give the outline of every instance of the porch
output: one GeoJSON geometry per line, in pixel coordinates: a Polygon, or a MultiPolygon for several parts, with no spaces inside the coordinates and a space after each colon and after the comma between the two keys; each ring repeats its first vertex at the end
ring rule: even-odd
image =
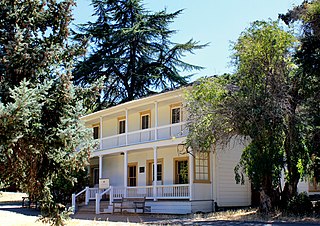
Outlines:
{"type": "Polygon", "coordinates": [[[78,206],[83,199],[85,205],[89,205],[90,200],[95,202],[95,214],[106,213],[112,213],[112,204],[114,200],[120,199],[123,197],[146,197],[146,206],[145,213],[163,213],[182,214],[191,213],[191,207],[190,184],[177,184],[175,185],[154,185],[150,186],[128,187],[115,187],[111,186],[107,189],[91,188],[87,187],[78,193],[72,195],[72,207],[75,213],[78,209],[78,206]],[[108,204],[103,206],[108,208],[101,208],[101,203],[102,201],[108,204]]]}

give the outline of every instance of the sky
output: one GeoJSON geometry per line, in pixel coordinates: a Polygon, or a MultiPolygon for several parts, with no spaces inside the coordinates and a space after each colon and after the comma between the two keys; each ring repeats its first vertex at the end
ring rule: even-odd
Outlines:
{"type": "MultiPolygon", "coordinates": [[[[156,12],[165,9],[170,13],[174,12],[180,9],[184,9],[183,13],[175,19],[170,28],[178,31],[172,38],[172,42],[183,43],[191,39],[197,41],[201,44],[209,43],[209,46],[201,50],[197,50],[192,54],[187,55],[182,59],[189,63],[205,67],[202,71],[195,71],[192,80],[205,76],[220,75],[224,73],[233,73],[234,69],[231,64],[232,43],[236,41],[242,31],[249,27],[251,23],[257,20],[276,20],[279,13],[285,13],[295,5],[301,4],[303,0],[143,0],[143,4],[147,10],[156,12]]],[[[91,0],[77,0],[77,6],[74,10],[74,24],[84,23],[88,21],[94,21],[92,16],[93,12],[92,6],[90,6],[91,0]]]]}

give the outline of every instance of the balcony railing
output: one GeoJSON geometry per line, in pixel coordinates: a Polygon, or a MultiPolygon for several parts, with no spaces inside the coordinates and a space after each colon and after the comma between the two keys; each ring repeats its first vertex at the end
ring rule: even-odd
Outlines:
{"type": "Polygon", "coordinates": [[[148,186],[126,187],[113,187],[113,199],[115,199],[123,197],[145,197],[148,199],[155,199],[153,198],[160,199],[189,199],[190,197],[189,188],[189,184],[177,184],[175,185],[158,185],[154,188],[153,186],[148,186]],[[153,189],[157,189],[155,193],[153,189]]]}
{"type": "Polygon", "coordinates": [[[121,134],[111,136],[100,139],[101,144],[100,149],[109,149],[129,145],[139,144],[143,143],[156,141],[161,140],[165,140],[175,138],[183,137],[187,136],[188,132],[186,128],[186,122],[180,122],[182,123],[168,124],[170,125],[161,126],[154,128],[145,129],[121,134]]]}

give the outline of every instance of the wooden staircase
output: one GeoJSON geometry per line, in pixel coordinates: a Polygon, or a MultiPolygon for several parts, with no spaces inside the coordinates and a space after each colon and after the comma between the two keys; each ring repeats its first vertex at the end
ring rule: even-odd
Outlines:
{"type": "MultiPolygon", "coordinates": [[[[79,204],[77,209],[76,214],[95,214],[95,201],[89,201],[89,203],[90,204],[86,205],[83,203],[79,204]]],[[[112,206],[109,205],[109,201],[100,201],[100,212],[103,213],[112,213],[112,206]]]]}

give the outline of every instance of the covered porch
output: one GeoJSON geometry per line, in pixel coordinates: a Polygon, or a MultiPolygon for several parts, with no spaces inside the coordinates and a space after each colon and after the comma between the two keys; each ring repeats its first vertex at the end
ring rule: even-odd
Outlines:
{"type": "Polygon", "coordinates": [[[188,206],[186,212],[182,213],[187,213],[191,211],[190,202],[192,200],[193,188],[192,184],[193,178],[193,166],[194,160],[192,155],[185,153],[177,153],[177,145],[181,143],[181,139],[178,138],[173,140],[157,142],[157,146],[148,144],[140,144],[136,147],[128,146],[126,151],[123,147],[122,150],[109,150],[107,154],[99,152],[91,162],[89,171],[91,175],[92,181],[91,187],[85,188],[82,192],[75,195],[75,199],[82,194],[85,196],[85,203],[88,204],[90,200],[94,200],[96,205],[96,213],[107,210],[101,210],[100,205],[100,200],[107,200],[110,206],[115,199],[120,199],[123,197],[145,197],[152,212],[153,207],[164,201],[173,201],[185,202],[188,206]],[[108,181],[105,188],[100,181],[108,181]]]}
{"type": "Polygon", "coordinates": [[[154,186],[124,187],[115,187],[111,186],[107,189],[91,188],[87,187],[77,194],[74,194],[72,198],[72,205],[75,210],[77,210],[77,202],[81,196],[85,201],[85,205],[88,205],[91,200],[95,203],[95,214],[106,213],[112,213],[112,204],[114,200],[118,200],[124,197],[129,198],[146,197],[146,208],[145,212],[150,213],[169,213],[182,214],[191,212],[189,188],[189,184],[184,185],[180,184],[178,185],[157,185],[154,189],[154,186]],[[179,202],[179,207],[175,209],[172,207],[179,202]],[[101,205],[102,202],[107,203],[107,209],[105,205],[101,205]],[[169,212],[168,209],[173,208],[169,212]]]}

